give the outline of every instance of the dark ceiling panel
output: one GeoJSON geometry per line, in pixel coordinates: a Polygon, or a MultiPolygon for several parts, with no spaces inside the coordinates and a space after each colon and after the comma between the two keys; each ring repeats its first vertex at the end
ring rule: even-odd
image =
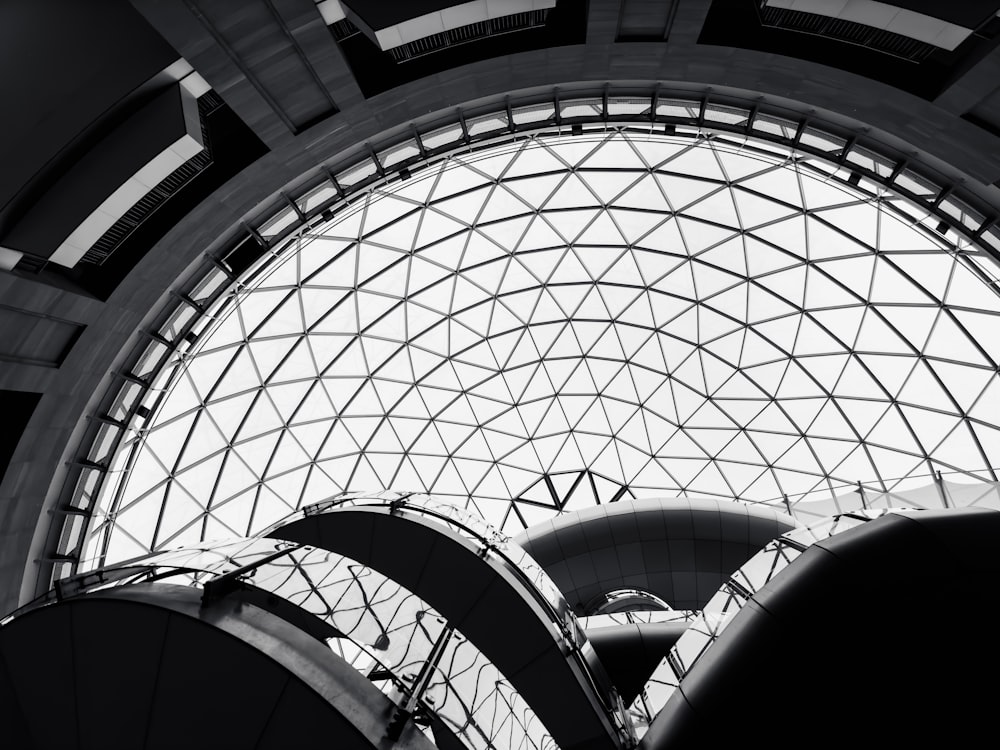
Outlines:
{"type": "Polygon", "coordinates": [[[180,57],[125,0],[106,0],[82,3],[71,0],[17,0],[0,4],[0,69],[19,73],[4,76],[3,93],[5,116],[0,144],[0,211],[4,210],[17,193],[74,142],[79,135],[133,91],[180,57]]]}
{"type": "MultiPolygon", "coordinates": [[[[299,132],[336,111],[331,95],[302,52],[284,19],[269,0],[245,1],[236,6],[231,3],[214,0],[201,0],[189,4],[196,16],[238,65],[243,73],[267,99],[292,132],[299,132]]],[[[313,11],[319,20],[318,11],[313,11]]]]}
{"type": "Polygon", "coordinates": [[[56,367],[60,365],[85,327],[77,323],[0,304],[0,360],[40,366],[56,367]]]}
{"type": "Polygon", "coordinates": [[[677,0],[622,0],[620,7],[618,32],[616,41],[661,41],[667,38],[670,23],[676,9],[677,0]]]}
{"type": "Polygon", "coordinates": [[[338,38],[341,49],[357,80],[359,86],[367,98],[410,81],[477,61],[530,50],[582,43],[586,38],[587,5],[576,0],[561,0],[546,14],[544,24],[506,33],[499,33],[477,36],[470,41],[451,44],[397,62],[391,52],[382,51],[365,33],[361,33],[348,21],[349,30],[338,38]]]}
{"type": "Polygon", "coordinates": [[[0,414],[3,414],[4,426],[0,433],[0,480],[2,480],[23,433],[41,397],[41,393],[32,393],[10,390],[0,390],[0,414]]]}
{"type": "Polygon", "coordinates": [[[70,167],[16,219],[8,232],[0,232],[4,245],[12,249],[45,258],[50,257],[73,232],[117,190],[155,158],[187,134],[182,89],[177,83],[155,96],[94,145],[87,153],[70,167]]]}
{"type": "MultiPolygon", "coordinates": [[[[926,99],[933,100],[958,76],[989,53],[997,44],[992,26],[983,33],[972,35],[951,51],[930,46],[914,59],[907,59],[901,50],[893,46],[882,49],[879,30],[859,24],[848,24],[866,33],[859,38],[841,38],[833,35],[836,29],[820,25],[815,31],[778,27],[764,24],[759,4],[746,0],[713,0],[698,40],[699,44],[757,50],[814,62],[877,80],[926,99]]],[[[814,75],[812,82],[822,86],[831,84],[814,75]]],[[[904,41],[909,39],[900,35],[892,35],[904,41]]],[[[828,20],[821,16],[813,16],[823,21],[828,20]]]]}
{"type": "MultiPolygon", "coordinates": [[[[119,283],[157,241],[178,221],[227,180],[267,151],[263,143],[235,113],[214,94],[210,93],[198,100],[210,163],[177,191],[164,198],[147,214],[143,214],[133,227],[125,227],[124,236],[117,240],[110,255],[98,264],[90,263],[85,259],[69,270],[51,262],[23,269],[21,264],[15,269],[16,273],[53,286],[68,288],[106,300],[119,283]]],[[[142,201],[145,206],[152,194],[162,195],[162,191],[155,190],[142,201]]]]}

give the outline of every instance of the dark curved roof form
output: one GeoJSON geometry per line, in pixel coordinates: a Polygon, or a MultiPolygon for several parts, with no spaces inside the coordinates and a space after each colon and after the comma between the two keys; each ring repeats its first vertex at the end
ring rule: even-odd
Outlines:
{"type": "MultiPolygon", "coordinates": [[[[993,510],[964,510],[885,515],[810,546],[776,579],[759,591],[685,678],[642,740],[642,748],[667,748],[702,742],[713,746],[739,742],[765,742],[776,730],[819,747],[844,747],[863,735],[865,743],[976,744],[993,726],[994,690],[980,688],[1000,666],[1000,650],[995,639],[965,632],[948,632],[927,602],[934,600],[981,623],[995,621],[998,609],[992,583],[1000,566],[994,552],[1000,529],[1000,514],[993,510]],[[766,719],[780,695],[781,721],[772,727],[766,719]],[[816,722],[819,714],[829,715],[831,721],[816,722]]],[[[945,619],[957,630],[964,628],[959,617],[945,619]]]]}
{"type": "MultiPolygon", "coordinates": [[[[362,749],[384,747],[385,717],[391,714],[392,703],[358,672],[316,640],[276,616],[244,602],[221,601],[205,608],[196,589],[174,585],[149,583],[98,592],[37,608],[0,628],[0,715],[5,746],[98,748],[245,747],[274,748],[310,745],[320,736],[337,736],[338,747],[362,749]],[[116,647],[102,647],[110,631],[115,633],[116,647]]],[[[434,745],[411,724],[396,742],[402,747],[430,750],[434,745]]]]}
{"type": "MultiPolygon", "coordinates": [[[[413,723],[430,730],[438,747],[488,748],[502,736],[505,746],[527,750],[551,747],[552,736],[522,695],[465,632],[405,586],[354,559],[319,548],[261,537],[217,541],[155,554],[62,580],[55,590],[12,615],[14,623],[51,603],[115,591],[140,592],[150,585],[178,584],[181,591],[200,592],[203,611],[209,613],[247,606],[283,621],[297,639],[307,636],[324,645],[391,701],[394,708],[379,712],[387,737],[399,739],[413,723]]],[[[578,635],[571,640],[594,661],[571,617],[562,625],[578,635]]],[[[488,646],[496,641],[496,634],[483,633],[481,627],[475,637],[488,646]]],[[[559,596],[551,584],[545,590],[550,601],[559,596]]],[[[532,580],[544,583],[544,574],[536,567],[532,580]]],[[[566,685],[552,684],[556,692],[566,685]]]]}
{"type": "Polygon", "coordinates": [[[583,610],[588,603],[611,591],[633,587],[655,594],[675,609],[701,610],[726,579],[771,540],[796,527],[793,519],[771,508],[704,499],[645,499],[592,507],[538,524],[515,539],[546,571],[579,614],[591,614],[583,610]]]}
{"type": "Polygon", "coordinates": [[[268,533],[273,537],[329,550],[346,555],[389,576],[424,599],[481,649],[524,697],[560,747],[601,748],[618,746],[623,740],[619,714],[603,669],[559,592],[517,545],[497,535],[484,536],[452,508],[422,499],[385,493],[386,497],[357,495],[307,508],[300,517],[286,520],[268,533]]]}
{"type": "MultiPolygon", "coordinates": [[[[272,528],[272,538],[238,539],[160,553],[66,579],[52,592],[0,624],[0,712],[9,738],[27,745],[94,747],[186,742],[257,743],[264,747],[320,731],[351,747],[424,747],[431,735],[438,748],[616,748],[659,748],[692,741],[729,742],[758,730],[763,711],[778,697],[790,712],[781,727],[800,736],[815,728],[810,705],[849,705],[858,684],[876,691],[878,710],[866,722],[867,737],[969,739],[986,730],[988,693],[977,699],[961,688],[1000,664],[1000,649],[975,636],[926,655],[939,622],[911,617],[931,595],[966,606],[979,617],[992,618],[999,612],[989,584],[1000,566],[992,552],[1000,527],[1000,510],[878,511],[837,516],[778,536],[730,578],[701,612],[623,612],[586,618],[586,634],[542,569],[520,548],[477,518],[424,497],[382,493],[376,496],[355,494],[306,509],[272,528]],[[227,724],[220,689],[240,704],[261,707],[235,729],[227,724]],[[127,713],[110,740],[99,724],[109,694],[127,713]],[[945,684],[917,694],[900,689],[927,677],[929,660],[945,684]],[[784,661],[783,652],[834,656],[816,667],[784,661]],[[78,721],[54,725],[46,720],[53,703],[78,721]],[[219,709],[175,717],[193,699],[219,709]],[[235,673],[241,689],[221,687],[219,681],[235,673]],[[216,679],[190,680],[208,669],[216,679]],[[94,648],[114,636],[112,649],[94,648]],[[349,559],[323,547],[351,551],[349,559]]],[[[689,530],[710,519],[715,531],[733,529],[714,508],[684,508],[689,530]]],[[[836,725],[811,743],[840,748],[856,729],[836,725]]],[[[648,504],[620,503],[624,514],[648,504]]],[[[763,518],[764,526],[780,525],[781,518],[763,518]]],[[[736,525],[749,535],[750,520],[736,525]]]]}
{"type": "Polygon", "coordinates": [[[625,704],[629,705],[637,698],[655,667],[666,655],[686,629],[687,622],[635,622],[614,626],[587,628],[587,635],[590,642],[625,704]]]}
{"type": "Polygon", "coordinates": [[[707,655],[711,656],[713,646],[737,613],[750,603],[754,595],[776,578],[809,547],[888,513],[909,511],[909,509],[894,510],[877,509],[841,513],[786,533],[772,540],[725,581],[716,593],[693,618],[671,651],[651,673],[640,695],[630,707],[639,735],[643,734],[650,721],[658,715],[683,682],[691,668],[707,655]]]}

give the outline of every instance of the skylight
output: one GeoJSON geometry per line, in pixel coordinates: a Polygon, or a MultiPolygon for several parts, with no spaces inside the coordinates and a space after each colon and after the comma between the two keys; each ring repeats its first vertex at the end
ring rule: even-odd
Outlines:
{"type": "Polygon", "coordinates": [[[937,224],[910,202],[817,159],[742,138],[694,132],[671,136],[613,130],[572,136],[538,135],[489,149],[450,156],[409,177],[365,193],[325,225],[302,231],[211,311],[215,321],[191,349],[159,374],[162,398],[139,432],[121,448],[93,519],[85,559],[107,552],[107,562],[195,541],[252,534],[302,506],[343,491],[382,490],[429,492],[471,509],[512,534],[563,509],[628,497],[711,496],[787,507],[863,487],[883,492],[927,484],[939,471],[956,481],[994,480],[1000,454],[997,316],[1000,306],[982,251],[924,226],[937,224]]]}

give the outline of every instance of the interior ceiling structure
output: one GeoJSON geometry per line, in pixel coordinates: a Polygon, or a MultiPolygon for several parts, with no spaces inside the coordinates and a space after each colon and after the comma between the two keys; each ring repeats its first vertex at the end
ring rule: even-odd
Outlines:
{"type": "Polygon", "coordinates": [[[862,483],[858,499],[921,485],[939,500],[996,496],[995,269],[988,256],[1000,253],[1000,1],[938,5],[919,0],[833,5],[742,0],[557,0],[505,17],[501,3],[383,2],[404,46],[384,49],[357,0],[189,0],[102,0],[99,8],[61,0],[16,0],[0,6],[0,56],[12,112],[0,142],[8,168],[0,176],[0,402],[10,418],[0,451],[0,613],[14,610],[87,562],[258,528],[279,513],[343,488],[411,487],[464,498],[508,532],[585,503],[656,494],[739,496],[814,518],[862,483]],[[58,262],[58,243],[103,232],[74,265],[58,262]],[[180,141],[204,148],[169,175],[180,141]],[[322,184],[323,205],[307,204],[322,184]],[[343,179],[364,161],[364,176],[343,179]]]}
{"type": "Polygon", "coordinates": [[[557,512],[620,497],[709,496],[788,507],[864,487],[887,492],[928,484],[939,471],[962,481],[994,480],[1000,454],[996,409],[1000,352],[991,334],[1000,313],[995,262],[969,242],[934,231],[924,208],[821,159],[746,137],[698,130],[671,136],[623,126],[568,135],[542,134],[445,158],[400,181],[370,189],[322,225],[304,227],[220,299],[194,347],[172,359],[153,384],[152,412],[120,449],[98,505],[85,557],[114,561],[203,539],[253,534],[300,507],[342,491],[416,491],[451,497],[512,534],[557,512]],[[570,492],[584,473],[589,491],[570,492]]]}
{"type": "MultiPolygon", "coordinates": [[[[936,621],[900,621],[934,593],[994,621],[1000,506],[1000,343],[1000,0],[940,4],[924,0],[151,0],[8,0],[0,5],[0,76],[9,113],[0,141],[0,307],[0,731],[17,747],[227,745],[288,746],[289,730],[357,746],[613,749],[735,744],[774,733],[760,718],[781,702],[783,735],[816,737],[816,705],[851,710],[861,684],[872,697],[866,732],[897,744],[950,744],[990,732],[989,691],[960,690],[998,667],[1000,652],[987,635],[962,637],[933,667],[936,690],[920,692],[927,644],[941,641],[936,621]],[[209,651],[252,670],[254,690],[219,690],[209,651]],[[818,669],[789,670],[775,653],[814,653],[817,644],[845,644],[818,669]],[[123,720],[102,721],[110,704],[123,720]]],[[[856,723],[826,722],[822,744],[849,745],[856,723]]]]}

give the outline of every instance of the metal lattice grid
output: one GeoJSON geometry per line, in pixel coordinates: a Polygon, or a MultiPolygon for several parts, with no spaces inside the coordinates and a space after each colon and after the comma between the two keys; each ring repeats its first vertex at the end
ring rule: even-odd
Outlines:
{"type": "Polygon", "coordinates": [[[376,187],[323,227],[301,230],[290,249],[215,306],[216,323],[158,376],[157,387],[170,389],[119,454],[92,528],[86,557],[106,552],[109,560],[207,538],[253,533],[298,507],[344,490],[407,489],[451,496],[509,532],[573,505],[552,481],[572,481],[586,471],[590,486],[628,487],[633,496],[703,495],[788,505],[852,487],[904,488],[939,470],[992,481],[1000,447],[995,412],[999,350],[991,336],[1000,301],[969,256],[976,248],[933,235],[922,226],[926,212],[882,187],[838,183],[820,158],[711,134],[659,136],[614,130],[573,136],[544,136],[449,158],[390,187],[376,187]]]}

